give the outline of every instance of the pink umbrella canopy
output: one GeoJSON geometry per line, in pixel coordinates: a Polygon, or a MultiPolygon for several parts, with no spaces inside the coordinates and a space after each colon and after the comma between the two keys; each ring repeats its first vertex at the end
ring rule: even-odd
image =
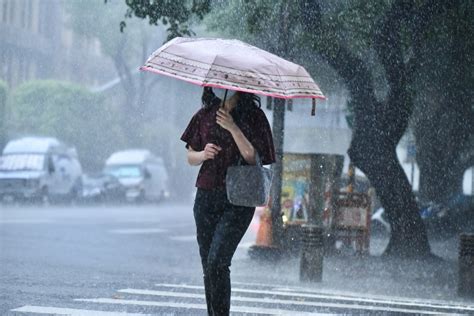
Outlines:
{"type": "Polygon", "coordinates": [[[268,52],[235,39],[201,38],[189,38],[177,37],[165,44],[154,52],[140,69],[172,77],[202,86],[214,87],[253,93],[285,99],[299,98],[326,99],[317,85],[305,69],[301,66],[286,60],[268,52]]]}

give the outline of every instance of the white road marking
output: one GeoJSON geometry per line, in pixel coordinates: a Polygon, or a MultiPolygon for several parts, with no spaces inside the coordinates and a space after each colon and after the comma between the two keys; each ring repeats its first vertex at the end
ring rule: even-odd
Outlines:
{"type": "Polygon", "coordinates": [[[151,314],[134,313],[120,312],[116,312],[100,311],[79,309],[61,308],[54,307],[34,306],[24,306],[10,311],[17,312],[27,313],[42,314],[47,314],[77,316],[121,316],[119,315],[126,316],[151,316],[151,314]]]}
{"type": "Polygon", "coordinates": [[[116,219],[115,222],[118,223],[135,223],[140,224],[145,223],[143,224],[158,223],[162,223],[162,220],[145,218],[125,218],[121,219],[116,219]]]}
{"type": "MultiPolygon", "coordinates": [[[[463,311],[474,311],[474,306],[463,305],[441,304],[439,303],[435,304],[431,304],[420,302],[410,302],[391,300],[371,299],[355,297],[349,297],[332,295],[303,293],[294,291],[257,290],[237,288],[232,288],[232,293],[268,294],[266,295],[295,296],[304,298],[325,299],[346,301],[355,302],[353,301],[376,304],[382,304],[406,306],[410,306],[420,308],[431,308],[436,309],[451,310],[453,309],[463,311]]],[[[162,283],[154,285],[161,287],[179,288],[196,289],[203,290],[204,286],[199,286],[180,284],[172,284],[162,283]]],[[[360,305],[362,306],[371,307],[367,305],[360,305]]]]}
{"type": "Polygon", "coordinates": [[[195,242],[197,239],[196,235],[184,235],[182,236],[169,236],[169,239],[176,241],[191,242],[191,241],[195,242]]]}
{"type": "MultiPolygon", "coordinates": [[[[261,298],[252,297],[232,296],[231,300],[234,301],[271,304],[282,304],[304,306],[334,308],[345,309],[352,309],[370,311],[384,311],[419,314],[435,315],[439,315],[439,312],[430,311],[415,309],[391,308],[393,307],[376,306],[353,304],[330,303],[322,302],[310,302],[298,300],[292,300],[274,299],[265,297],[261,298]]],[[[145,290],[131,289],[124,289],[117,292],[130,294],[143,295],[188,298],[200,298],[205,299],[204,294],[203,294],[163,291],[145,290]]]]}
{"type": "MultiPolygon", "coordinates": [[[[169,236],[168,238],[175,241],[190,242],[195,242],[197,239],[196,235],[184,235],[180,236],[169,236]]],[[[240,244],[239,242],[238,248],[242,248],[246,249],[251,247],[254,243],[255,242],[241,242],[240,244]]]]}
{"type": "Polygon", "coordinates": [[[320,289],[320,291],[303,287],[293,286],[287,285],[269,284],[249,282],[244,282],[232,281],[233,285],[257,286],[262,287],[268,287],[276,291],[281,291],[295,293],[309,293],[325,295],[330,295],[336,298],[340,296],[347,298],[352,298],[361,301],[365,299],[368,303],[372,300],[377,303],[386,301],[392,303],[400,304],[405,303],[411,305],[420,304],[424,306],[431,306],[436,307],[463,308],[474,311],[474,304],[468,304],[464,302],[449,301],[443,300],[417,299],[412,299],[404,297],[363,294],[333,290],[320,289]]]}
{"type": "MultiPolygon", "coordinates": [[[[98,298],[96,299],[76,299],[75,301],[94,303],[115,304],[132,305],[147,306],[168,307],[179,308],[194,309],[207,310],[207,306],[204,304],[187,303],[169,302],[148,301],[130,300],[113,299],[103,298],[98,298]]],[[[272,315],[287,316],[310,316],[331,315],[329,314],[316,313],[306,312],[300,312],[289,310],[268,308],[264,308],[245,306],[231,306],[231,312],[236,312],[243,313],[272,315]]]]}
{"type": "Polygon", "coordinates": [[[51,223],[55,222],[53,220],[41,219],[2,219],[1,221],[0,219],[0,224],[44,224],[51,223]]]}
{"type": "Polygon", "coordinates": [[[115,229],[107,231],[110,233],[119,234],[148,234],[163,233],[168,231],[169,230],[158,228],[130,228],[128,229],[115,229]]]}
{"type": "Polygon", "coordinates": [[[256,243],[253,241],[251,242],[243,242],[239,243],[238,248],[248,249],[249,248],[256,243]]]}

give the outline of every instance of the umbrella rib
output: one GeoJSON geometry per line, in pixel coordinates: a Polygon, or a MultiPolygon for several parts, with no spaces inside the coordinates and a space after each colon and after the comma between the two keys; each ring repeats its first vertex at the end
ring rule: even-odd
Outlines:
{"type": "MultiPolygon", "coordinates": [[[[276,71],[277,72],[280,79],[280,82],[284,82],[281,74],[279,70],[277,65],[271,60],[264,55],[266,54],[262,54],[262,57],[270,63],[275,67],[276,71]]],[[[282,89],[285,90],[287,89],[282,89]]]]}
{"type": "Polygon", "coordinates": [[[214,57],[213,61],[212,62],[211,64],[210,62],[209,68],[205,76],[204,77],[204,82],[207,83],[207,79],[209,76],[210,71],[211,73],[212,66],[216,60],[217,58],[217,53],[214,57]]]}
{"type": "MultiPolygon", "coordinates": [[[[285,75],[286,77],[305,78],[311,79],[310,77],[306,76],[289,75],[285,75]]],[[[237,71],[241,71],[238,69],[232,68],[227,66],[219,65],[216,64],[216,66],[226,68],[237,71]]],[[[197,62],[197,63],[204,63],[198,60],[187,57],[186,56],[186,60],[197,62]]],[[[167,54],[175,56],[180,58],[184,58],[182,56],[174,54],[170,52],[164,52],[167,54]]],[[[252,73],[257,74],[261,74],[269,76],[275,76],[275,75],[263,73],[252,72],[252,73]]],[[[166,59],[172,61],[174,60],[164,57],[165,56],[160,56],[160,58],[166,59]]],[[[300,82],[294,80],[290,82],[300,82]]],[[[223,72],[223,71],[216,70],[216,71],[223,72]]],[[[281,75],[279,74],[277,75],[281,77],[281,75]]],[[[200,68],[200,67],[195,66],[195,67],[200,68]]],[[[267,57],[266,60],[268,60],[267,57]]],[[[275,64],[273,63],[272,63],[273,65],[275,64]]],[[[215,60],[214,58],[214,60],[213,63],[215,60]]]]}

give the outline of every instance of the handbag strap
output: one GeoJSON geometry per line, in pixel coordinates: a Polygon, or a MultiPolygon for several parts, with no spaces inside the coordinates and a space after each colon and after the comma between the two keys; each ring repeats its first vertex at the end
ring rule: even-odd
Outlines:
{"type": "MultiPolygon", "coordinates": [[[[262,166],[262,162],[260,156],[256,150],[255,149],[256,161],[256,165],[261,166],[262,166]]],[[[237,167],[238,166],[242,165],[243,158],[241,154],[239,154],[239,158],[237,163],[237,167]]]]}

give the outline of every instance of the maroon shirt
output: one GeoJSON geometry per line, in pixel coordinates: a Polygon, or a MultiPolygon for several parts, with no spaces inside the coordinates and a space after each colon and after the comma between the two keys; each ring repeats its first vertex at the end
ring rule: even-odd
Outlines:
{"type": "MultiPolygon", "coordinates": [[[[218,125],[216,121],[216,114],[219,107],[214,106],[208,109],[203,108],[198,111],[192,118],[181,138],[186,144],[196,151],[202,151],[207,143],[212,143],[220,146],[223,149],[218,153],[214,159],[210,159],[203,162],[198,175],[196,183],[196,187],[203,189],[221,189],[225,188],[225,180],[227,167],[237,164],[238,160],[241,155],[237,146],[230,133],[218,125]]],[[[275,162],[275,153],[272,135],[269,123],[263,111],[256,107],[247,108],[245,113],[239,115],[236,110],[231,111],[234,121],[259,154],[263,164],[270,164],[275,162]]]]}

